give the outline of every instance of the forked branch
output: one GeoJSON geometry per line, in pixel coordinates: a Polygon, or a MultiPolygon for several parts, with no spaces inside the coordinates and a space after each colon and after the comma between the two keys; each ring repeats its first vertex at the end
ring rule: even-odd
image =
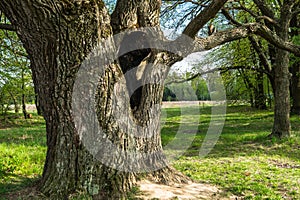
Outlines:
{"type": "Polygon", "coordinates": [[[300,56],[300,46],[293,44],[289,42],[286,42],[276,35],[269,29],[264,25],[257,23],[250,23],[242,26],[224,31],[221,31],[214,34],[206,38],[196,38],[195,41],[195,45],[194,52],[206,50],[209,50],[220,45],[236,40],[248,37],[249,35],[254,34],[259,35],[270,43],[277,47],[288,51],[296,55],[296,56],[300,56]]]}

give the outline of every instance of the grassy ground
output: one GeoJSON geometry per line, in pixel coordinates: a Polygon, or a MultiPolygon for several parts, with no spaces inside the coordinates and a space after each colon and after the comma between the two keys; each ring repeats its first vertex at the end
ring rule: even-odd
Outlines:
{"type": "Polygon", "coordinates": [[[13,114],[9,114],[5,120],[0,116],[0,196],[8,192],[18,190],[30,185],[40,177],[45,159],[46,146],[45,125],[43,118],[34,114],[32,119],[24,120],[21,113],[20,115],[13,114]]]}
{"type": "MultiPolygon", "coordinates": [[[[175,135],[179,131],[184,132],[191,141],[191,145],[180,158],[172,163],[175,167],[196,181],[214,184],[224,190],[249,199],[300,199],[300,121],[299,116],[292,116],[293,134],[291,138],[282,140],[266,139],[272,128],[273,115],[272,111],[258,111],[245,106],[228,106],[225,125],[222,133],[217,143],[211,152],[204,158],[199,157],[199,150],[208,129],[211,116],[211,107],[189,107],[183,112],[178,108],[165,108],[163,116],[162,142],[167,148],[171,144],[175,135]],[[194,121],[199,119],[200,112],[200,123],[195,125],[194,121]]],[[[0,117],[0,198],[10,192],[22,189],[33,184],[41,175],[46,151],[45,128],[44,122],[41,117],[34,115],[32,119],[25,121],[21,116],[10,115],[5,121],[0,117]]]]}
{"type": "MultiPolygon", "coordinates": [[[[210,108],[204,108],[200,109],[200,122],[198,132],[191,146],[180,159],[174,162],[175,167],[196,181],[210,183],[220,186],[222,189],[237,195],[242,196],[246,199],[300,199],[300,123],[299,116],[292,116],[293,136],[289,139],[278,140],[266,138],[271,131],[273,118],[273,113],[270,111],[260,111],[252,109],[246,106],[232,106],[227,108],[226,121],[223,131],[217,143],[211,152],[204,158],[199,158],[199,147],[202,143],[211,117],[210,112],[210,108]]],[[[167,121],[162,132],[164,141],[171,141],[174,134],[178,129],[180,117],[180,109],[172,108],[167,108],[167,121]]],[[[191,114],[196,109],[191,107],[191,114]]]]}

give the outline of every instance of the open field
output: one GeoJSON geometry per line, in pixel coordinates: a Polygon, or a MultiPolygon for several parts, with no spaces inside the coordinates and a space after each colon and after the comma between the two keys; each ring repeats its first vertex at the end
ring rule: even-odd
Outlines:
{"type": "MultiPolygon", "coordinates": [[[[197,182],[215,185],[222,190],[234,195],[241,196],[245,199],[300,199],[300,116],[291,116],[293,132],[292,138],[280,140],[266,138],[272,129],[273,112],[255,110],[247,106],[228,106],[225,125],[221,135],[211,152],[204,158],[199,157],[199,150],[209,127],[211,116],[211,107],[207,105],[185,107],[185,113],[178,106],[169,106],[164,108],[162,116],[163,125],[162,132],[162,142],[165,147],[171,144],[178,131],[183,131],[191,142],[189,146],[173,164],[179,170],[197,182]],[[196,118],[199,124],[192,124],[196,118]]],[[[42,117],[33,114],[33,118],[26,121],[22,119],[22,115],[9,114],[5,121],[0,117],[0,199],[6,199],[12,194],[34,184],[40,177],[42,172],[46,149],[45,125],[42,117]]],[[[29,195],[23,199],[32,199],[29,195]]]]}

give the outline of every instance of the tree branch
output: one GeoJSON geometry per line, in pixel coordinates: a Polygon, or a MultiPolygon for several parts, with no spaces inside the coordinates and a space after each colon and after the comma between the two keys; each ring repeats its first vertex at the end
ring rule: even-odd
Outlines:
{"type": "Polygon", "coordinates": [[[228,71],[229,70],[228,68],[220,67],[218,68],[216,68],[209,70],[201,72],[199,72],[188,78],[179,80],[173,80],[166,83],[165,84],[165,85],[169,85],[173,83],[182,83],[193,80],[194,79],[203,75],[204,75],[218,71],[224,70],[228,71]]]}
{"type": "MultiPolygon", "coordinates": [[[[271,18],[267,16],[259,16],[254,13],[253,12],[242,5],[241,6],[242,10],[243,10],[247,12],[252,16],[258,21],[264,20],[278,27],[278,22],[274,19],[271,18]]],[[[241,23],[236,20],[229,14],[228,9],[229,8],[223,8],[222,11],[222,13],[232,24],[240,26],[243,24],[241,23]]]]}
{"type": "Polygon", "coordinates": [[[192,38],[194,38],[200,29],[211,19],[215,16],[227,1],[228,0],[213,0],[212,3],[196,16],[186,27],[183,32],[183,34],[188,36],[192,38]]]}
{"type": "MultiPolygon", "coordinates": [[[[197,74],[192,75],[192,76],[185,79],[176,80],[172,80],[164,84],[167,86],[173,83],[178,84],[178,83],[182,83],[193,80],[194,79],[201,76],[211,73],[218,72],[216,71],[226,72],[230,70],[243,69],[259,71],[258,69],[244,66],[232,66],[228,67],[219,67],[205,71],[196,73],[197,74]]],[[[268,73],[267,71],[261,70],[264,73],[268,73]]]]}
{"type": "Polygon", "coordinates": [[[265,20],[272,24],[276,26],[278,26],[278,25],[277,21],[267,16],[259,16],[255,18],[259,21],[260,20],[265,20]]]}
{"type": "Polygon", "coordinates": [[[259,59],[265,70],[269,73],[268,75],[270,75],[271,71],[272,71],[272,67],[267,57],[263,51],[261,46],[258,41],[257,41],[255,37],[251,36],[250,35],[249,39],[252,46],[258,55],[259,57],[259,59]]]}
{"type": "Polygon", "coordinates": [[[221,31],[214,34],[206,38],[196,38],[195,41],[195,45],[194,52],[206,50],[209,50],[213,48],[228,42],[248,37],[249,35],[254,34],[258,35],[267,40],[268,42],[281,49],[283,49],[295,54],[295,55],[300,57],[300,46],[292,44],[293,43],[287,42],[286,42],[276,35],[269,29],[264,25],[257,23],[250,23],[242,26],[224,31],[221,31]]]}
{"type": "Polygon", "coordinates": [[[5,30],[12,31],[16,31],[16,29],[13,25],[9,24],[6,24],[0,23],[0,29],[5,30]]]}
{"type": "Polygon", "coordinates": [[[221,11],[223,15],[224,15],[227,20],[229,20],[230,23],[234,25],[242,26],[242,24],[233,18],[229,13],[227,9],[223,8],[221,11]]]}

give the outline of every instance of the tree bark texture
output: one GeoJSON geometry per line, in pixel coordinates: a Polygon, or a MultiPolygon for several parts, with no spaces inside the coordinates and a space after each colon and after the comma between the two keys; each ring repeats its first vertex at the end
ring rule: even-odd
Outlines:
{"type": "Polygon", "coordinates": [[[300,62],[298,61],[297,61],[292,65],[291,69],[292,75],[291,85],[291,89],[292,105],[292,110],[291,110],[293,114],[297,114],[300,115],[300,62]]]}
{"type": "MultiPolygon", "coordinates": [[[[290,81],[289,62],[290,52],[280,49],[276,49],[276,54],[273,68],[274,78],[274,98],[275,102],[274,115],[274,123],[272,132],[271,136],[275,136],[280,138],[285,137],[289,137],[291,132],[290,115],[290,95],[289,91],[290,81]]],[[[281,14],[279,22],[279,26],[275,28],[277,35],[285,41],[288,41],[289,37],[289,27],[292,16],[292,9],[294,2],[292,1],[285,1],[281,9],[281,14]]]]}
{"type": "MultiPolygon", "coordinates": [[[[149,0],[137,1],[119,0],[112,15],[111,20],[103,2],[99,0],[1,0],[0,8],[9,19],[16,30],[30,58],[33,79],[43,115],[46,121],[47,141],[47,155],[40,187],[40,191],[54,199],[68,198],[71,193],[78,191],[86,191],[96,199],[122,199],[134,183],[138,173],[150,173],[153,179],[165,183],[187,181],[188,179],[177,173],[169,166],[162,150],[160,135],[160,112],[164,85],[162,80],[166,77],[171,65],[198,47],[203,49],[244,37],[252,31],[252,25],[239,28],[235,31],[212,34],[208,40],[202,39],[196,42],[180,37],[172,43],[182,47],[182,51],[176,53],[158,48],[150,48],[146,45],[156,43],[148,39],[154,36],[162,43],[171,44],[172,42],[165,40],[159,27],[160,0],[149,0]],[[92,63],[95,51],[97,59],[97,46],[106,44],[105,48],[98,49],[98,54],[102,57],[99,67],[105,69],[93,87],[80,72],[83,62],[92,63]],[[76,122],[83,122],[93,120],[98,123],[102,130],[101,134],[90,132],[91,136],[86,140],[92,147],[84,145],[85,137],[84,130],[93,130],[94,127],[87,127],[76,122]],[[78,104],[72,104],[74,99],[73,92],[74,86],[80,92],[91,92],[92,98],[79,93],[78,104]],[[78,105],[86,107],[95,105],[96,118],[85,110],[76,109],[78,105]],[[107,146],[101,146],[107,140],[117,150],[114,155],[107,146]],[[136,30],[140,27],[152,27],[153,32],[136,30]],[[128,31],[114,40],[109,36],[128,31]],[[84,91],[85,87],[97,88],[94,96],[93,90],[84,91]],[[78,77],[82,78],[83,85],[78,87],[78,77]],[[116,51],[118,59],[113,58],[116,51]],[[218,37],[223,33],[226,37],[218,37]],[[123,49],[133,49],[128,52],[123,49]]],[[[188,24],[184,32],[188,36],[194,38],[196,34],[217,12],[227,2],[223,0],[215,0],[188,24]]],[[[277,73],[283,73],[284,79],[278,79],[277,85],[281,86],[280,91],[286,88],[286,69],[280,65],[288,61],[288,54],[283,50],[278,55],[278,59],[283,59],[283,63],[277,64],[277,73]]],[[[284,48],[298,50],[289,44],[281,44],[284,48]]],[[[278,37],[267,35],[271,41],[277,41],[278,37]]],[[[276,103],[286,105],[286,100],[284,95],[284,100],[276,103]]],[[[94,79],[92,71],[88,76],[94,79]]],[[[276,115],[284,115],[285,110],[276,115]]],[[[285,35],[277,34],[285,39],[285,35]]],[[[281,125],[285,123],[280,121],[281,125]]]]}
{"type": "Polygon", "coordinates": [[[254,90],[254,106],[255,108],[263,110],[267,108],[266,103],[266,98],[264,88],[264,82],[263,84],[264,78],[263,74],[260,70],[260,72],[257,72],[256,76],[256,80],[257,82],[256,86],[254,90]]]}
{"type": "MultiPolygon", "coordinates": [[[[291,90],[292,106],[291,111],[293,114],[297,114],[300,115],[300,62],[299,58],[294,58],[294,60],[292,60],[291,73],[292,73],[291,86],[291,90]]],[[[291,33],[291,37],[297,37],[300,33],[299,29],[300,27],[299,17],[296,15],[294,15],[291,21],[290,25],[292,28],[291,33]]]]}
{"type": "Polygon", "coordinates": [[[81,63],[101,39],[105,39],[112,34],[109,16],[102,1],[28,1],[20,0],[18,1],[1,1],[0,6],[10,20],[17,28],[17,32],[24,45],[30,57],[34,83],[38,94],[44,117],[46,121],[47,137],[47,144],[48,148],[46,161],[40,186],[41,191],[47,195],[51,195],[53,199],[67,198],[68,195],[78,190],[83,190],[88,192],[98,198],[104,196],[107,198],[118,198],[123,196],[128,190],[133,182],[133,175],[130,173],[123,173],[108,167],[96,160],[92,156],[81,143],[74,122],[72,111],[72,93],[75,77],[81,63]]]}
{"type": "MultiPolygon", "coordinates": [[[[98,152],[102,156],[112,160],[113,164],[127,166],[128,171],[118,170],[99,161],[82,143],[80,134],[75,124],[72,106],[72,95],[74,84],[82,63],[92,50],[104,40],[108,40],[111,35],[128,29],[133,32],[124,35],[123,41],[132,34],[140,34],[141,40],[145,40],[143,33],[135,32],[136,28],[149,26],[154,27],[159,25],[159,11],[161,2],[157,0],[141,1],[118,1],[117,7],[112,17],[112,23],[103,1],[59,1],[21,0],[11,1],[0,1],[0,7],[16,28],[19,36],[22,41],[31,61],[31,68],[35,85],[43,115],[46,121],[47,137],[47,156],[40,187],[40,191],[54,199],[67,198],[69,194],[80,190],[85,191],[94,196],[95,199],[122,199],[135,182],[136,174],[134,170],[138,168],[140,172],[151,172],[153,165],[156,171],[152,173],[153,179],[167,182],[189,180],[175,172],[170,168],[162,151],[160,136],[160,113],[163,88],[162,80],[168,73],[171,63],[167,52],[148,49],[134,51],[119,55],[119,60],[111,63],[101,63],[107,65],[98,83],[98,91],[95,95],[97,102],[92,102],[87,98],[81,98],[88,104],[96,104],[97,116],[100,125],[105,134],[96,138],[106,137],[122,152],[126,152],[120,162],[116,162],[118,156],[109,158],[108,149],[103,148],[98,152]],[[113,119],[114,110],[122,111],[125,120],[129,118],[141,128],[131,129],[131,124],[125,121],[113,119]],[[136,157],[125,154],[130,151],[134,155],[139,155],[138,163],[136,157]],[[134,85],[140,85],[140,89],[131,88],[130,82],[134,85]],[[141,74],[139,78],[136,74],[137,68],[141,74]],[[140,66],[142,60],[144,64],[140,66]]],[[[115,50],[123,46],[115,48],[113,40],[105,49],[113,55],[115,50]]],[[[89,117],[89,113],[80,113],[83,119],[89,117]]],[[[110,60],[110,54],[106,53],[104,59],[110,60]]],[[[134,37],[131,42],[141,42],[134,37]]],[[[122,44],[122,40],[118,44],[122,44]]]]}

